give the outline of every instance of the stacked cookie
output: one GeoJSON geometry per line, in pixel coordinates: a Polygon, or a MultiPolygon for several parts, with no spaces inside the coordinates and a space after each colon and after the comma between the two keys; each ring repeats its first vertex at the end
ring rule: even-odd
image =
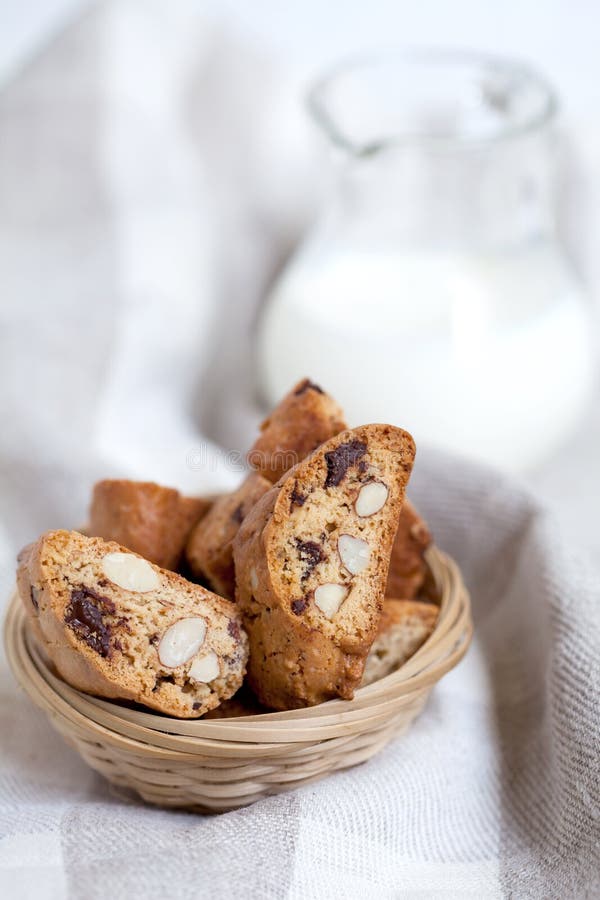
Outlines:
{"type": "Polygon", "coordinates": [[[176,717],[247,714],[261,708],[282,710],[313,705],[335,697],[351,699],[357,687],[383,677],[412,655],[435,628],[438,613],[424,555],[431,540],[427,527],[404,496],[415,454],[414,440],[404,430],[387,425],[368,425],[348,430],[340,406],[316,385],[306,379],[295,386],[266,421],[247,458],[253,470],[235,492],[211,498],[184,498],[176,490],[149,483],[104,480],[94,487],[87,537],[76,532],[50,531],[19,555],[18,589],[38,639],[61,676],[82,691],[124,701],[132,701],[176,717]]]}

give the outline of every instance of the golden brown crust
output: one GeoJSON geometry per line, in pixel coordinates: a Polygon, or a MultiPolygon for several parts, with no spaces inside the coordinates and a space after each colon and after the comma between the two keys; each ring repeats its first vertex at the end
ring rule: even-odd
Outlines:
{"type": "Polygon", "coordinates": [[[399,597],[410,599],[416,596],[424,585],[428,570],[424,555],[432,540],[427,525],[410,502],[406,500],[400,514],[398,528],[393,544],[385,593],[385,597],[399,597]]]}
{"type": "Polygon", "coordinates": [[[88,534],[115,541],[130,549],[163,568],[176,570],[181,559],[185,543],[192,528],[209,510],[212,501],[201,498],[183,497],[177,490],[150,482],[138,482],[127,480],[104,480],[95,484],[90,511],[88,534]]]}
{"type": "Polygon", "coordinates": [[[207,580],[213,590],[220,595],[233,600],[235,591],[235,576],[232,543],[243,520],[255,504],[271,487],[271,483],[255,472],[250,474],[236,491],[217,498],[209,511],[192,530],[186,546],[186,559],[191,572],[194,577],[207,580]]]}
{"type": "Polygon", "coordinates": [[[20,554],[17,580],[19,593],[35,635],[62,678],[77,689],[99,696],[133,701],[174,716],[191,719],[200,716],[237,691],[243,681],[247,651],[247,641],[235,606],[176,574],[153,566],[149,567],[156,573],[158,588],[142,592],[123,589],[109,579],[103,569],[102,560],[110,553],[123,553],[139,558],[118,544],[84,536],[76,532],[54,531],[43,535],[20,554]],[[174,667],[166,667],[158,654],[158,643],[167,630],[183,618],[202,618],[207,626],[205,639],[197,655],[174,667]],[[211,651],[218,657],[219,673],[206,684],[195,681],[189,671],[192,660],[211,651]]]}
{"type": "Polygon", "coordinates": [[[234,542],[237,585],[236,594],[250,642],[248,683],[263,705],[280,710],[312,705],[337,696],[350,699],[361,680],[365,660],[377,630],[390,552],[414,456],[414,443],[409,434],[391,426],[372,425],[344,432],[326,443],[296,467],[258,502],[242,525],[234,542]],[[343,565],[339,552],[339,537],[348,534],[359,537],[371,548],[367,569],[354,575],[343,565]],[[383,508],[365,519],[357,516],[354,505],[362,486],[380,479],[390,492],[383,508]],[[315,590],[324,583],[334,583],[348,591],[340,607],[331,619],[323,614],[315,600],[315,590]],[[347,453],[348,465],[335,467],[339,454],[347,453]]]}
{"type": "Polygon", "coordinates": [[[343,412],[337,403],[319,387],[307,379],[303,379],[287,394],[271,414],[261,425],[261,433],[248,454],[249,463],[272,483],[276,482],[297,463],[301,461],[321,444],[347,428],[343,412]]]}
{"type": "Polygon", "coordinates": [[[376,638],[367,657],[362,684],[367,685],[383,677],[398,668],[412,656],[433,632],[439,616],[439,608],[431,603],[405,599],[385,598],[376,638]]]}
{"type": "Polygon", "coordinates": [[[235,591],[235,573],[233,561],[232,543],[242,521],[262,495],[294,465],[303,459],[324,441],[346,428],[342,411],[332,398],[306,378],[293,388],[261,426],[261,433],[248,455],[249,462],[257,470],[247,478],[237,491],[217,499],[209,512],[192,531],[186,545],[186,561],[193,576],[208,583],[210,587],[222,596],[233,599],[235,591]]]}

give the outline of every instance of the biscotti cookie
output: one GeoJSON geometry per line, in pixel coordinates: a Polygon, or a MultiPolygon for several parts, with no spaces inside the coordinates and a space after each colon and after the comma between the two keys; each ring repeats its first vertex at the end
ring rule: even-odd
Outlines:
{"type": "Polygon", "coordinates": [[[439,608],[431,603],[410,600],[385,598],[377,636],[372,646],[366,661],[362,684],[367,685],[385,676],[406,662],[427,639],[435,627],[439,614],[439,608]]]}
{"type": "Polygon", "coordinates": [[[388,578],[385,593],[385,597],[399,597],[411,599],[417,596],[424,584],[429,571],[425,559],[425,552],[430,545],[432,540],[427,526],[408,499],[404,504],[400,515],[398,527],[392,548],[388,578]]]}
{"type": "Polygon", "coordinates": [[[170,715],[184,718],[199,717],[235,693],[243,682],[248,650],[247,641],[236,606],[169,571],[163,570],[115,543],[66,531],[48,532],[19,555],[18,590],[36,634],[61,676],[72,686],[95,695],[134,701],[170,715]]]}
{"type": "Polygon", "coordinates": [[[244,520],[235,539],[236,596],[250,640],[248,683],[262,704],[277,710],[313,705],[333,697],[351,698],[363,675],[364,662],[377,632],[392,543],[416,448],[410,434],[388,425],[369,425],[344,432],[323,445],[263,497],[244,520]]]}
{"type": "Polygon", "coordinates": [[[175,570],[179,563],[190,531],[212,505],[207,499],[183,497],[177,490],[149,482],[138,482],[126,480],[102,480],[95,485],[89,515],[88,534],[117,542],[163,568],[175,570]]]}
{"type": "Polygon", "coordinates": [[[305,378],[289,392],[266,420],[260,425],[261,433],[248,454],[248,463],[273,484],[297,463],[311,453],[321,444],[347,428],[342,410],[334,400],[317,385],[305,378]]]}
{"type": "Polygon", "coordinates": [[[271,487],[271,483],[256,472],[249,475],[237,490],[216,499],[212,507],[191,532],[186,548],[186,559],[190,572],[194,577],[207,580],[211,588],[220,595],[233,600],[235,589],[235,576],[233,559],[232,542],[243,520],[253,506],[271,487]]]}

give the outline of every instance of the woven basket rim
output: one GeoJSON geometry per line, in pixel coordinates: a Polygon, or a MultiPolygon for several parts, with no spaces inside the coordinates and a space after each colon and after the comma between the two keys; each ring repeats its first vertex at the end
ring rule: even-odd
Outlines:
{"type": "Polygon", "coordinates": [[[219,754],[237,756],[279,754],[287,744],[297,751],[323,740],[336,740],[369,731],[426,692],[462,659],[468,648],[472,634],[470,599],[458,567],[452,559],[434,546],[427,551],[427,561],[441,597],[440,614],[434,631],[418,651],[400,668],[370,685],[357,690],[353,700],[331,700],[314,707],[231,718],[186,720],[169,717],[156,712],[122,706],[113,701],[87,695],[65,683],[51,671],[32,637],[23,606],[14,591],[4,622],[4,639],[9,664],[17,680],[35,703],[53,717],[60,717],[67,730],[78,734],[87,733],[87,739],[114,743],[123,752],[139,753],[142,747],[150,755],[168,759],[173,753],[177,757],[200,754],[219,754]]]}

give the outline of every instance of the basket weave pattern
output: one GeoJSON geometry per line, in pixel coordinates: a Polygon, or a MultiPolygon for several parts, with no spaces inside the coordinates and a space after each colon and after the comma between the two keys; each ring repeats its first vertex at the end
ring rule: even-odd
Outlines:
{"type": "Polygon", "coordinates": [[[399,670],[356,692],[353,701],[333,700],[312,708],[226,719],[184,721],[120,705],[83,694],[60,680],[49,667],[27,627],[25,612],[15,593],[5,619],[5,640],[8,659],[14,675],[36,705],[45,711],[55,728],[89,765],[113,783],[132,790],[148,803],[216,812],[245,806],[257,800],[365,761],[408,728],[422,709],[434,684],[462,659],[472,634],[469,598],[456,564],[434,547],[428,551],[428,563],[442,599],[439,620],[429,640],[399,670]]]}

